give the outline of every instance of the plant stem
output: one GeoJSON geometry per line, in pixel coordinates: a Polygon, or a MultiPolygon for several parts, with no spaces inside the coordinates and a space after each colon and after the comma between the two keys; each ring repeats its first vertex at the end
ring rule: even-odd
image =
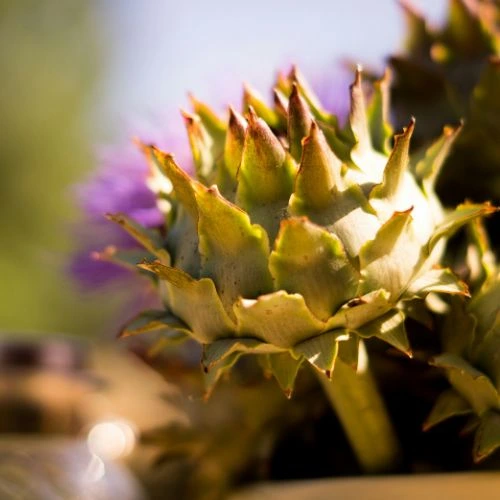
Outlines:
{"type": "Polygon", "coordinates": [[[357,371],[337,358],[331,380],[315,369],[320,382],[347,435],[348,439],[363,470],[368,473],[388,472],[396,467],[400,458],[400,452],[399,443],[394,431],[383,401],[368,366],[368,362],[357,371]]]}

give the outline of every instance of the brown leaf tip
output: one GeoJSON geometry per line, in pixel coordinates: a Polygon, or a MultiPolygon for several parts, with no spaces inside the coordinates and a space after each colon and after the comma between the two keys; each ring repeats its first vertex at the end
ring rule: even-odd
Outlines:
{"type": "Polygon", "coordinates": [[[258,116],[253,107],[254,106],[249,105],[248,108],[246,115],[246,118],[248,122],[251,126],[255,126],[258,122],[259,117],[258,116]]]}
{"type": "Polygon", "coordinates": [[[279,89],[275,88],[273,90],[273,100],[276,107],[285,112],[287,111],[287,105],[285,99],[285,98],[279,89]]]}
{"type": "Polygon", "coordinates": [[[298,67],[296,64],[292,64],[289,74],[289,80],[292,82],[299,82],[300,76],[299,72],[298,67]]]}
{"type": "Polygon", "coordinates": [[[363,298],[359,297],[357,297],[352,299],[347,303],[347,307],[351,308],[356,307],[363,304],[366,304],[366,302],[363,298]]]}
{"type": "Polygon", "coordinates": [[[228,111],[229,112],[229,116],[228,123],[230,128],[235,126],[239,126],[246,127],[246,123],[245,120],[241,114],[234,109],[233,106],[229,106],[228,111]]]}
{"type": "Polygon", "coordinates": [[[351,88],[356,87],[360,87],[362,83],[362,72],[363,70],[361,65],[359,64],[357,64],[355,72],[355,79],[352,85],[351,84],[351,88]]]}
{"type": "Polygon", "coordinates": [[[143,153],[149,158],[151,154],[151,150],[155,147],[152,143],[146,143],[142,141],[139,137],[135,136],[133,137],[132,138],[132,143],[143,153]]]}
{"type": "Polygon", "coordinates": [[[310,143],[318,140],[320,132],[319,126],[317,124],[314,120],[312,120],[309,132],[309,134],[302,139],[301,143],[303,147],[307,146],[310,143]]]}
{"type": "Polygon", "coordinates": [[[292,88],[290,96],[290,100],[299,98],[300,96],[297,82],[295,80],[292,84],[292,88]]]}
{"type": "Polygon", "coordinates": [[[186,125],[189,126],[193,125],[195,121],[195,116],[191,113],[181,108],[180,111],[182,117],[186,125]]]}
{"type": "Polygon", "coordinates": [[[408,209],[400,211],[394,211],[390,219],[393,219],[399,217],[403,217],[407,216],[411,214],[414,208],[414,206],[410,206],[408,209]]]}
{"type": "Polygon", "coordinates": [[[106,219],[119,224],[123,226],[126,222],[126,216],[122,213],[105,213],[104,216],[106,219]]]}
{"type": "Polygon", "coordinates": [[[399,5],[407,15],[413,16],[425,21],[425,17],[422,13],[414,4],[411,0],[398,0],[399,5]]]}

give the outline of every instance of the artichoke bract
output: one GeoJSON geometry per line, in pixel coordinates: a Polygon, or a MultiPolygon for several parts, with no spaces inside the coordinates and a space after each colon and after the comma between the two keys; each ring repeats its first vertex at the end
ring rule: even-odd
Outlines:
{"type": "Polygon", "coordinates": [[[443,353],[432,360],[432,364],[444,370],[452,387],[440,395],[424,425],[425,430],[451,417],[463,415],[469,416],[465,431],[475,431],[473,454],[475,462],[483,460],[500,447],[500,268],[495,262],[493,254],[489,249],[484,230],[476,222],[474,229],[475,241],[473,254],[476,261],[472,268],[481,269],[480,277],[481,285],[470,301],[453,300],[449,311],[445,318],[441,333],[443,353]]]}
{"type": "Polygon", "coordinates": [[[245,91],[243,116],[231,108],[227,124],[204,104],[192,98],[194,114],[184,113],[198,179],[191,178],[176,163],[174,157],[146,144],[142,146],[150,160],[153,174],[166,176],[157,193],[165,212],[165,233],[147,231],[120,213],[110,216],[145,246],[153,258],[139,264],[140,268],[154,275],[166,309],[162,311],[149,311],[133,319],[123,330],[123,336],[157,330],[164,333],[164,339],[193,338],[203,344],[203,363],[209,387],[245,353],[258,354],[266,367],[289,395],[300,364],[305,360],[330,377],[337,357],[351,365],[362,359],[362,339],[376,337],[411,355],[404,326],[405,302],[436,292],[466,295],[468,289],[449,270],[438,267],[444,239],[470,220],[494,211],[490,205],[465,204],[445,215],[432,188],[440,168],[459,130],[447,127],[440,138],[413,164],[409,159],[410,140],[416,123],[412,120],[390,145],[392,131],[387,119],[389,75],[374,84],[370,102],[366,106],[360,69],[351,88],[351,109],[348,123],[341,129],[336,118],[325,111],[295,68],[287,78],[280,78],[274,92],[274,106],[269,106],[252,90],[245,91]]]}

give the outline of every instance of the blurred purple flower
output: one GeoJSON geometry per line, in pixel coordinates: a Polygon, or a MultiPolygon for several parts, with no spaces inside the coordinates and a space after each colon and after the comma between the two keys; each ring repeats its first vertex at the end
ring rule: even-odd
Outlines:
{"type": "Polygon", "coordinates": [[[76,193],[84,215],[76,231],[81,250],[75,255],[71,264],[71,273],[84,288],[100,287],[128,274],[126,270],[114,264],[96,259],[94,254],[110,245],[128,250],[137,246],[133,239],[115,224],[105,219],[104,213],[124,213],[149,228],[160,226],[164,218],[156,205],[155,195],[146,185],[147,166],[140,153],[130,148],[122,148],[113,154],[110,150],[104,155],[100,168],[87,182],[77,187],[76,193]]]}
{"type": "MultiPolygon", "coordinates": [[[[148,228],[160,227],[164,222],[164,216],[158,208],[155,195],[147,184],[149,168],[143,153],[131,143],[119,148],[108,148],[101,153],[100,166],[86,181],[76,187],[75,194],[83,213],[82,218],[74,229],[78,248],[70,263],[70,273],[82,288],[90,291],[109,285],[123,285],[124,280],[146,280],[122,267],[110,262],[99,260],[98,253],[110,246],[125,250],[140,249],[139,245],[121,228],[104,217],[106,213],[123,213],[148,228]]],[[[156,137],[149,132],[147,143],[152,143],[165,150],[173,152],[179,160],[180,164],[189,168],[191,162],[187,140],[174,134],[164,134],[164,137],[156,137]]],[[[141,287],[130,287],[142,294],[141,287]]]]}

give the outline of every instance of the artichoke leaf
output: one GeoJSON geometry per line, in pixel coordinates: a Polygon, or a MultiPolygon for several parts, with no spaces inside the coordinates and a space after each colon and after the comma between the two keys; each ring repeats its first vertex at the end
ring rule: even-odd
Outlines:
{"type": "Polygon", "coordinates": [[[193,94],[189,94],[189,98],[193,109],[195,113],[199,118],[205,129],[212,139],[215,146],[214,156],[217,157],[221,154],[226,134],[226,125],[224,121],[216,115],[216,113],[206,104],[196,99],[193,94]]]}
{"type": "MultiPolygon", "coordinates": [[[[290,200],[289,211],[291,215],[308,217],[312,222],[325,227],[328,231],[337,235],[343,243],[349,257],[356,258],[362,245],[366,242],[367,238],[374,238],[380,226],[380,222],[373,208],[368,202],[360,186],[355,183],[340,191],[337,185],[333,185],[330,191],[318,189],[322,180],[327,180],[326,176],[319,175],[314,171],[317,167],[314,163],[310,164],[315,168],[303,169],[302,163],[297,178],[295,191],[290,200]]],[[[340,184],[344,186],[344,181],[340,176],[334,175],[340,184]]],[[[303,157],[308,145],[304,145],[303,157]]],[[[334,173],[337,168],[333,168],[334,173]]]]}
{"type": "Polygon", "coordinates": [[[227,134],[225,140],[223,160],[220,164],[219,178],[217,184],[220,188],[223,195],[227,192],[236,191],[237,181],[237,174],[241,163],[247,126],[246,120],[230,106],[229,113],[229,118],[227,134]]]}
{"type": "Polygon", "coordinates": [[[474,295],[469,306],[470,313],[480,321],[482,331],[485,333],[493,328],[498,320],[500,297],[500,271],[495,278],[488,285],[484,290],[479,293],[474,295]]]}
{"type": "Polygon", "coordinates": [[[345,330],[336,330],[321,334],[298,344],[293,349],[294,354],[304,358],[316,368],[330,378],[333,371],[339,348],[339,339],[348,335],[345,330]]]}
{"type": "Polygon", "coordinates": [[[457,416],[466,415],[472,413],[472,409],[467,401],[453,389],[448,389],[439,395],[431,411],[423,425],[423,430],[426,431],[438,424],[452,417],[457,416]]]}
{"type": "Polygon", "coordinates": [[[318,121],[318,125],[321,130],[322,131],[329,146],[339,160],[344,164],[352,168],[358,168],[352,161],[351,156],[351,145],[345,141],[340,132],[334,127],[324,122],[318,121]]]}
{"type": "Polygon", "coordinates": [[[326,322],[326,329],[331,330],[338,328],[345,328],[349,330],[357,330],[366,324],[380,317],[392,309],[395,305],[389,300],[391,295],[385,290],[381,289],[352,300],[344,306],[326,322]]]}
{"type": "Polygon", "coordinates": [[[412,281],[406,290],[404,296],[410,298],[423,298],[429,293],[433,292],[437,293],[458,294],[456,295],[470,296],[467,285],[462,281],[449,269],[445,268],[446,269],[431,269],[412,281]]]}
{"type": "Polygon", "coordinates": [[[177,165],[173,156],[164,152],[154,147],[150,147],[151,156],[159,170],[169,179],[172,184],[174,193],[176,198],[197,224],[198,219],[198,209],[195,196],[194,186],[196,183],[182,168],[177,165]]]}
{"type": "Polygon", "coordinates": [[[146,333],[154,332],[158,334],[165,334],[172,338],[179,337],[184,337],[187,335],[192,335],[191,331],[185,323],[167,311],[163,310],[148,310],[137,315],[125,324],[120,330],[119,337],[128,337],[146,333]],[[172,332],[176,332],[177,335],[171,336],[172,332]]]}
{"type": "Polygon", "coordinates": [[[210,343],[203,345],[202,364],[205,368],[210,368],[215,364],[223,360],[228,356],[236,352],[255,354],[273,353],[282,352],[285,350],[270,344],[264,343],[258,340],[251,338],[241,338],[231,339],[226,339],[216,340],[210,343]]]}
{"type": "Polygon", "coordinates": [[[273,101],[276,112],[280,117],[283,123],[288,123],[288,97],[279,89],[275,87],[273,90],[273,101]]]}
{"type": "Polygon", "coordinates": [[[269,267],[275,282],[275,288],[301,294],[312,313],[321,320],[327,320],[342,305],[355,295],[359,282],[359,274],[350,263],[339,239],[334,235],[304,218],[291,218],[281,222],[281,228],[269,260],[269,267]]]}
{"type": "Polygon", "coordinates": [[[474,219],[467,227],[468,245],[466,257],[467,266],[470,270],[469,281],[473,283],[478,289],[490,282],[494,281],[496,272],[496,259],[489,242],[487,231],[482,219],[474,219]]]}
{"type": "Polygon", "coordinates": [[[256,224],[252,224],[248,215],[243,211],[223,198],[218,192],[215,186],[209,189],[199,185],[196,194],[199,212],[198,232],[199,236],[199,248],[201,256],[201,276],[211,278],[214,282],[223,305],[229,317],[234,318],[233,305],[241,296],[250,298],[271,292],[273,288],[272,279],[268,268],[269,246],[268,236],[263,228],[256,224]]]}
{"type": "Polygon", "coordinates": [[[112,263],[133,271],[137,271],[137,264],[147,258],[152,256],[148,251],[140,249],[119,249],[113,245],[109,245],[101,251],[91,252],[90,256],[93,260],[112,263]]]}
{"type": "Polygon", "coordinates": [[[219,144],[209,133],[203,124],[200,117],[186,112],[182,112],[188,136],[190,146],[198,180],[208,186],[214,179],[214,172],[216,161],[220,155],[223,144],[219,144]]]}
{"type": "Polygon", "coordinates": [[[257,117],[251,107],[248,114],[248,126],[246,132],[240,167],[238,173],[238,184],[236,194],[237,205],[243,208],[249,215],[252,222],[262,225],[266,230],[271,240],[273,240],[279,228],[279,222],[284,216],[293,187],[296,170],[295,162],[285,151],[283,147],[263,119],[257,117]]]}
{"type": "Polygon", "coordinates": [[[181,205],[177,211],[175,223],[167,234],[166,243],[171,255],[174,267],[178,268],[195,278],[199,278],[200,266],[199,241],[196,222],[181,205]]]}
{"type": "Polygon", "coordinates": [[[382,183],[374,186],[370,193],[370,200],[375,198],[387,200],[393,204],[397,204],[398,199],[403,193],[403,185],[408,167],[410,142],[415,126],[415,120],[413,117],[408,126],[403,129],[403,133],[395,136],[395,144],[385,167],[383,177],[382,183]]]}
{"type": "Polygon", "coordinates": [[[496,411],[490,411],[481,416],[479,428],[476,430],[473,449],[474,461],[477,463],[483,460],[500,447],[500,414],[496,411]]]}
{"type": "Polygon", "coordinates": [[[111,221],[119,225],[131,236],[149,252],[158,258],[163,264],[168,265],[170,264],[170,256],[167,250],[163,246],[163,242],[158,232],[154,230],[145,228],[124,214],[120,213],[115,214],[107,214],[106,217],[111,221]]]}
{"type": "MultiPolygon", "coordinates": [[[[475,348],[472,355],[476,364],[487,373],[497,388],[497,391],[500,387],[500,365],[499,361],[500,345],[500,304],[498,308],[495,322],[491,328],[485,332],[481,332],[482,336],[476,335],[475,340],[476,342],[474,346],[475,348]]],[[[478,333],[482,328],[477,328],[478,333]]],[[[481,327],[480,320],[478,322],[481,327]]]]}
{"type": "Polygon", "coordinates": [[[443,133],[425,152],[424,157],[417,162],[414,169],[415,175],[422,185],[426,194],[431,194],[442,167],[449,153],[451,148],[462,129],[462,124],[457,127],[444,126],[443,133]]]}
{"type": "Polygon", "coordinates": [[[360,350],[362,350],[360,337],[354,332],[348,331],[350,330],[345,330],[347,336],[343,336],[340,338],[338,338],[338,359],[342,360],[346,365],[350,367],[354,370],[357,370],[359,358],[360,358],[360,350]]]}
{"type": "Polygon", "coordinates": [[[412,262],[418,263],[421,249],[414,238],[411,213],[411,209],[404,212],[394,212],[391,218],[381,226],[374,239],[365,243],[359,253],[361,273],[364,279],[362,286],[362,292],[382,288],[390,292],[392,300],[396,301],[406,288],[416,270],[408,264],[412,262]]]}
{"type": "Polygon", "coordinates": [[[469,358],[473,346],[478,336],[477,322],[474,316],[467,311],[465,301],[458,297],[451,297],[449,301],[450,312],[444,316],[440,334],[443,351],[465,358],[469,358]]]}
{"type": "Polygon", "coordinates": [[[203,372],[204,376],[203,375],[205,390],[205,399],[208,399],[211,395],[216,385],[220,378],[232,368],[236,363],[243,353],[241,352],[233,352],[225,358],[214,364],[209,368],[205,367],[203,372]]]}
{"type": "Polygon", "coordinates": [[[381,153],[386,154],[390,152],[389,147],[389,143],[393,135],[393,131],[389,121],[389,89],[391,77],[388,68],[381,79],[374,82],[374,93],[368,107],[367,112],[370,134],[374,149],[381,153]]]}
{"type": "Polygon", "coordinates": [[[302,358],[296,359],[288,352],[285,353],[269,354],[262,356],[261,363],[263,364],[265,371],[275,378],[287,398],[291,398],[296,378],[300,367],[302,363],[302,358]]]}
{"type": "Polygon", "coordinates": [[[399,310],[392,310],[380,317],[368,323],[356,331],[362,338],[376,337],[386,342],[410,357],[412,356],[410,346],[405,327],[405,314],[399,310]]]}
{"type": "Polygon", "coordinates": [[[351,156],[352,160],[356,165],[360,166],[364,164],[367,158],[369,158],[374,152],[372,145],[368,122],[364,93],[362,86],[361,68],[359,66],[356,71],[355,80],[350,88],[351,98],[351,106],[349,118],[349,127],[355,142],[355,144],[351,151],[351,156]]]}
{"type": "Polygon", "coordinates": [[[426,246],[426,252],[424,257],[430,255],[432,251],[440,239],[444,237],[451,237],[459,228],[477,218],[489,215],[499,210],[488,202],[485,203],[481,204],[464,203],[458,206],[455,210],[448,214],[440,224],[436,228],[429,240],[426,246]]]}
{"type": "Polygon", "coordinates": [[[324,122],[337,127],[337,120],[335,116],[328,113],[323,109],[318,98],[312,90],[304,77],[297,67],[293,66],[289,76],[290,88],[290,92],[292,91],[291,87],[294,83],[296,85],[301,95],[307,103],[314,118],[320,122],[324,122]]]}
{"type": "Polygon", "coordinates": [[[290,202],[291,211],[297,213],[308,215],[308,211],[320,211],[330,206],[332,202],[332,190],[334,186],[338,189],[342,189],[341,178],[341,162],[332,152],[322,132],[316,124],[312,121],[309,135],[304,139],[300,167],[296,177],[294,193],[290,202]]]}
{"type": "Polygon", "coordinates": [[[169,308],[187,324],[201,342],[208,342],[234,334],[236,326],[227,314],[218,295],[213,281],[208,278],[196,280],[183,271],[179,269],[153,262],[140,264],[139,267],[155,274],[160,279],[168,281],[169,308]]]}
{"type": "Polygon", "coordinates": [[[302,96],[301,96],[296,83],[292,84],[292,91],[289,99],[288,116],[288,129],[287,131],[290,153],[296,161],[300,161],[302,154],[302,140],[309,135],[309,133],[312,121],[312,117],[307,104],[302,96]]]}
{"type": "Polygon", "coordinates": [[[243,103],[243,112],[247,112],[251,109],[255,110],[256,115],[260,117],[268,126],[274,129],[281,129],[286,127],[286,121],[284,121],[279,113],[267,105],[261,95],[253,88],[249,84],[244,84],[243,103]]]}
{"type": "Polygon", "coordinates": [[[447,374],[450,383],[459,394],[470,403],[476,413],[480,415],[491,409],[499,408],[500,401],[498,393],[491,381],[485,374],[474,367],[464,359],[450,353],[446,353],[434,358],[431,362],[434,366],[444,368],[447,374]]]}
{"type": "Polygon", "coordinates": [[[282,348],[290,348],[300,342],[325,331],[325,323],[317,319],[308,308],[302,296],[298,294],[289,294],[284,291],[279,291],[261,296],[257,300],[247,299],[239,299],[234,306],[234,313],[237,319],[237,332],[240,337],[253,337],[282,348]]]}

